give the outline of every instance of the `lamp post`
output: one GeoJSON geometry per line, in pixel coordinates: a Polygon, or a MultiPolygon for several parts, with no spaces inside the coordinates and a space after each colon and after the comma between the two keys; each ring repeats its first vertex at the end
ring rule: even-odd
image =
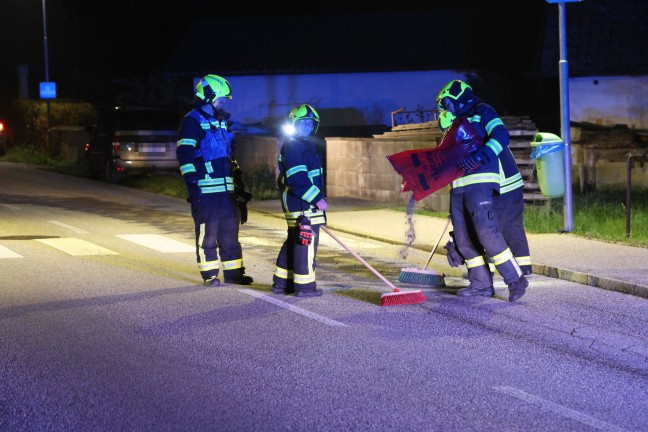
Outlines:
{"type": "MultiPolygon", "coordinates": [[[[47,23],[46,12],[46,0],[42,0],[43,23],[44,39],[44,49],[45,71],[45,82],[49,84],[49,71],[48,48],[47,23]]],[[[51,109],[50,98],[46,98],[47,110],[47,121],[48,149],[51,155],[53,151],[52,147],[51,126],[51,109]]]]}
{"type": "Polygon", "coordinates": [[[570,2],[579,2],[583,0],[547,0],[547,3],[558,3],[559,13],[559,37],[560,49],[559,72],[560,99],[561,111],[561,134],[564,145],[564,167],[565,177],[564,216],[564,227],[563,232],[571,232],[573,228],[572,184],[571,167],[572,163],[571,156],[570,128],[569,79],[567,55],[566,28],[566,8],[565,3],[570,2]]]}

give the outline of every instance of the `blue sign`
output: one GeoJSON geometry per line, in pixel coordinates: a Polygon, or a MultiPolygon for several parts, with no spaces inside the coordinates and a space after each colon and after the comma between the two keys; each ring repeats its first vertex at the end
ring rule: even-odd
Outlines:
{"type": "Polygon", "coordinates": [[[40,98],[45,99],[52,99],[56,98],[56,83],[54,82],[41,82],[40,85],[40,98]]]}

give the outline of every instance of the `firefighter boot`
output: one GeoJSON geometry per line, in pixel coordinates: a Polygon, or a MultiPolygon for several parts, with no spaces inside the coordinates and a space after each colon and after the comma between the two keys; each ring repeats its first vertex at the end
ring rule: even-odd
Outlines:
{"type": "Polygon", "coordinates": [[[209,278],[204,280],[204,285],[214,287],[218,287],[220,286],[220,282],[217,276],[213,276],[209,278]]]}
{"type": "Polygon", "coordinates": [[[457,296],[463,297],[474,296],[493,297],[495,293],[494,292],[494,287],[490,286],[482,288],[477,288],[471,285],[467,287],[457,291],[457,296]]]}
{"type": "Polygon", "coordinates": [[[252,276],[245,275],[245,267],[242,267],[239,274],[235,276],[231,277],[225,277],[224,282],[230,284],[244,285],[248,285],[252,284],[253,280],[252,276]]]}
{"type": "Polygon", "coordinates": [[[286,287],[286,288],[280,286],[275,283],[274,282],[271,288],[271,291],[276,294],[284,294],[289,295],[287,294],[292,294],[295,292],[294,289],[286,287]]]}
{"type": "Polygon", "coordinates": [[[486,265],[481,265],[469,269],[468,273],[470,284],[467,288],[464,288],[457,291],[457,296],[463,297],[472,296],[477,296],[490,297],[494,296],[494,289],[490,271],[486,265]]]}
{"type": "Polygon", "coordinates": [[[320,289],[316,288],[313,290],[305,291],[301,291],[297,290],[295,296],[298,297],[318,297],[323,295],[323,291],[320,289]]]}
{"type": "Polygon", "coordinates": [[[225,279],[225,283],[231,284],[244,285],[248,285],[252,284],[253,280],[254,279],[250,276],[243,274],[232,278],[225,279]]]}
{"type": "Polygon", "coordinates": [[[529,284],[528,280],[522,275],[518,280],[508,285],[509,293],[509,301],[512,302],[517,300],[524,295],[529,284]]]}

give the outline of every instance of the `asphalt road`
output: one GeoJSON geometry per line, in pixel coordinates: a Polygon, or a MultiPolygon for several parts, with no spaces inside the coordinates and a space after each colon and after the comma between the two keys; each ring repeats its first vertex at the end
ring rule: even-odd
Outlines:
{"type": "MultiPolygon", "coordinates": [[[[98,182],[58,175],[23,165],[0,162],[0,430],[15,431],[150,431],[572,431],[615,430],[642,431],[648,429],[648,300],[542,276],[533,276],[533,287],[545,294],[534,302],[508,303],[505,298],[461,299],[453,291],[466,282],[457,277],[454,287],[423,290],[428,300],[421,304],[380,307],[380,294],[391,289],[331,239],[323,236],[318,256],[318,285],[326,292],[323,297],[302,299],[270,293],[274,260],[285,235],[283,220],[254,211],[240,233],[247,273],[256,278],[253,286],[202,287],[193,252],[193,228],[188,206],[184,201],[98,182]]],[[[398,274],[400,246],[340,233],[346,243],[384,275],[398,274]]],[[[414,262],[424,262],[427,252],[412,250],[414,262]]]]}

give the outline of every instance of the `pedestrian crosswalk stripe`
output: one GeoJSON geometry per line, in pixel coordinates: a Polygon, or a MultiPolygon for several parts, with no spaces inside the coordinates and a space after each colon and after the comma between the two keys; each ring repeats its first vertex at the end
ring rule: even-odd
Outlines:
{"type": "Polygon", "coordinates": [[[133,234],[129,235],[116,235],[118,237],[155,250],[164,253],[187,252],[195,252],[195,246],[184,243],[155,234],[133,234]]]}
{"type": "Polygon", "coordinates": [[[24,257],[20,255],[3,246],[0,245],[0,259],[7,258],[22,258],[24,257]]]}
{"type": "Polygon", "coordinates": [[[74,256],[89,255],[117,255],[118,253],[83,240],[74,238],[52,238],[48,239],[38,239],[36,240],[59,250],[74,256]]]}

